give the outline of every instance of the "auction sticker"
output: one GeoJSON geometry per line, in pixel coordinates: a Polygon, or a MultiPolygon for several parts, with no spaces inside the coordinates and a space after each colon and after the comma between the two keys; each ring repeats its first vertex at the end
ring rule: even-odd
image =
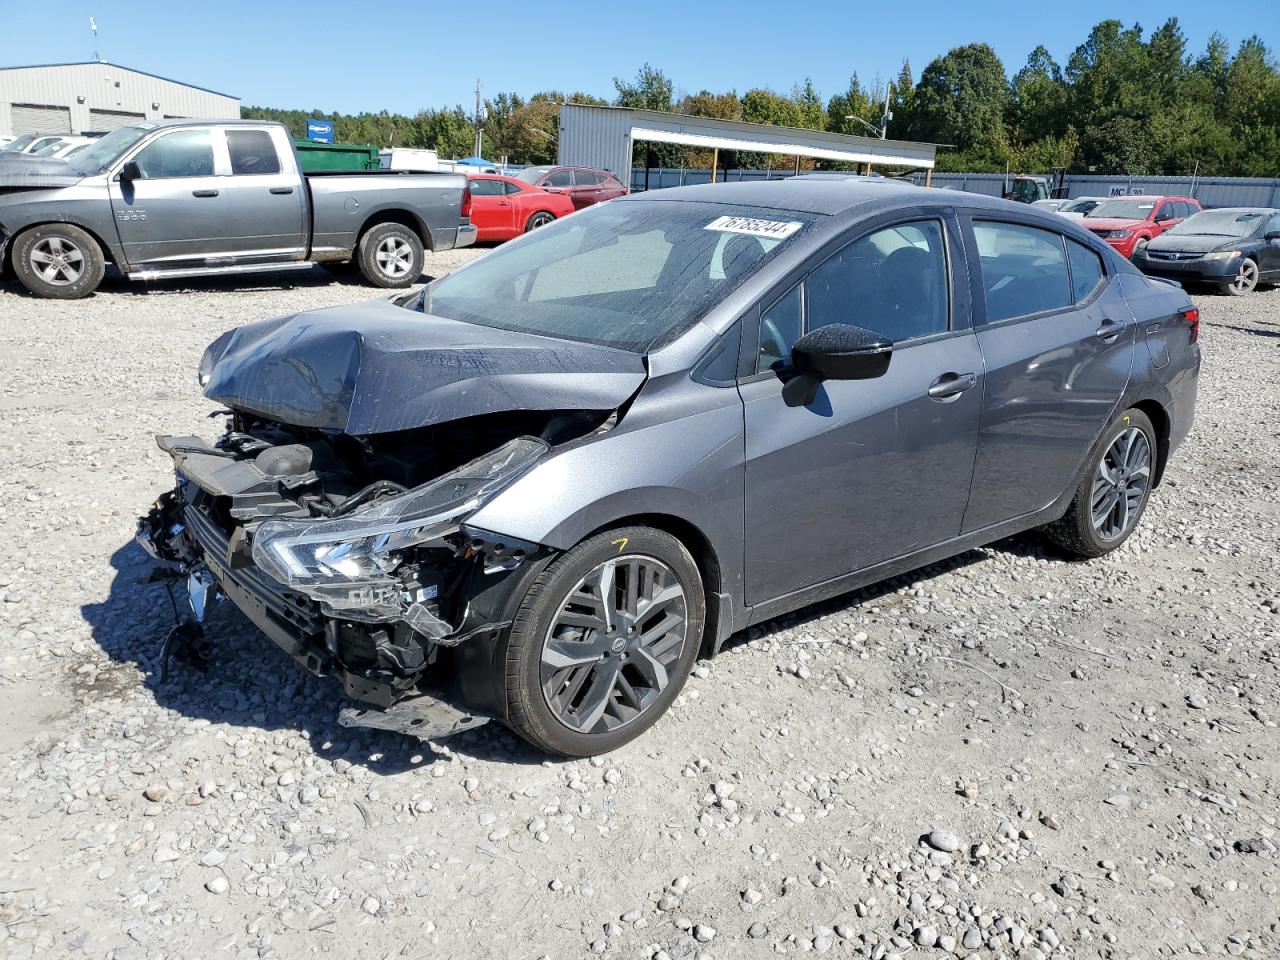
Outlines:
{"type": "Polygon", "coordinates": [[[706,225],[705,229],[715,231],[782,240],[792,235],[804,225],[800,222],[771,220],[739,216],[722,216],[706,225]]]}

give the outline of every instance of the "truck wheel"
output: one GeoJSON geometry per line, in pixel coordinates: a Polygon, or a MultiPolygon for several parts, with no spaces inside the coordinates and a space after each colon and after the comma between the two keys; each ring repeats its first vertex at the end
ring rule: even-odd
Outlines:
{"type": "Polygon", "coordinates": [[[544,751],[567,756],[589,756],[609,752],[637,737],[659,719],[679,693],[699,652],[705,618],[705,600],[699,570],[685,546],[670,534],[650,527],[634,526],[609,530],[577,544],[543,571],[528,590],[508,632],[506,654],[507,723],[515,732],[544,751]]]}
{"type": "Polygon", "coordinates": [[[1117,548],[1131,535],[1146,507],[1155,475],[1158,448],[1154,429],[1149,418],[1135,407],[1122,412],[1104,433],[1101,443],[1089,462],[1089,466],[1065,515],[1044,528],[1046,535],[1064,550],[1081,558],[1098,558],[1117,548]]]}
{"type": "Polygon", "coordinates": [[[365,233],[358,246],[357,257],[361,272],[370,283],[385,288],[402,288],[410,285],[420,278],[424,264],[424,251],[418,236],[409,228],[397,223],[383,223],[375,226],[365,233]]]}
{"type": "Polygon", "coordinates": [[[554,215],[546,211],[540,211],[530,216],[523,231],[527,233],[546,225],[552,222],[556,219],[554,215]]]}
{"type": "Polygon", "coordinates": [[[99,286],[105,271],[104,254],[95,239],[82,229],[69,224],[48,224],[35,227],[19,235],[14,245],[12,259],[15,274],[21,283],[34,295],[45,298],[76,299],[87,296],[99,286]]]}

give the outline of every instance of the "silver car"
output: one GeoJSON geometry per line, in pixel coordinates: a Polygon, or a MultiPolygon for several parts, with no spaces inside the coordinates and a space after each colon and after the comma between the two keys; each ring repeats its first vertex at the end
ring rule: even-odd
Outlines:
{"type": "Polygon", "coordinates": [[[1069,554],[1096,558],[1131,535],[1174,450],[1191,428],[1199,367],[1198,313],[1178,286],[1144,277],[1084,229],[1023,204],[882,181],[806,179],[693,187],[627,197],[580,212],[499,248],[421,290],[390,300],[309,312],[231,330],[209,347],[198,372],[206,395],[228,408],[228,430],[212,444],[191,436],[159,439],[176,463],[178,483],[140,522],[140,541],[190,583],[193,615],[175,628],[176,647],[198,646],[207,599],[224,593],[275,642],[315,674],[336,676],[357,704],[341,711],[340,722],[439,737],[495,718],[547,752],[583,756],[614,749],[652,726],[678,694],[694,663],[749,625],[1018,532],[1039,527],[1069,554]]]}

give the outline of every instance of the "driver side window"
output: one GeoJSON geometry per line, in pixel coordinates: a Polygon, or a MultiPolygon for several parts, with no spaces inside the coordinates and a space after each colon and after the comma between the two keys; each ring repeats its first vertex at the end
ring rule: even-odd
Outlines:
{"type": "Polygon", "coordinates": [[[135,159],[144,179],[210,177],[214,175],[214,160],[210,132],[206,130],[179,130],[161,136],[138,153],[135,159]]]}
{"type": "Polygon", "coordinates": [[[942,221],[930,219],[900,223],[876,230],[850,243],[810,272],[804,280],[762,313],[756,373],[788,364],[793,344],[803,333],[831,324],[852,324],[865,327],[897,343],[946,332],[949,327],[949,289],[942,221]]]}

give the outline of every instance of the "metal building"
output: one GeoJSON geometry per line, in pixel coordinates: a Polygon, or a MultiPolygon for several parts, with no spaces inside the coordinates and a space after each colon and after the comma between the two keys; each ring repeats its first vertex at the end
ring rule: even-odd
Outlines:
{"type": "Polygon", "coordinates": [[[205,119],[238,119],[241,115],[239,98],[98,60],[91,62],[0,68],[0,136],[39,132],[66,133],[109,130],[138,120],[186,117],[205,119]]]}
{"type": "Polygon", "coordinates": [[[739,150],[841,161],[870,166],[881,165],[922,169],[929,175],[934,167],[936,144],[881,139],[794,128],[621,107],[595,106],[565,103],[560,107],[558,151],[559,164],[607,169],[625,178],[632,165],[632,151],[636,141],[673,143],[713,150],[739,150]]]}

